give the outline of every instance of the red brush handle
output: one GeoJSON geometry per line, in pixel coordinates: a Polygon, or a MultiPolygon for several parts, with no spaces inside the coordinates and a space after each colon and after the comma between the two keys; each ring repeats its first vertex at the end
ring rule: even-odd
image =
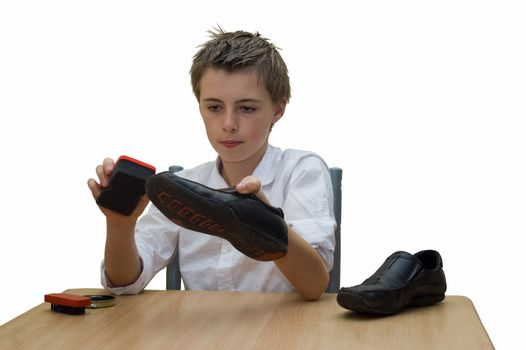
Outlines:
{"type": "Polygon", "coordinates": [[[131,162],[142,166],[150,169],[154,171],[155,173],[156,169],[155,167],[151,165],[141,161],[125,155],[121,155],[118,159],[116,163],[120,160],[126,160],[131,162]]]}
{"type": "Polygon", "coordinates": [[[45,295],[45,301],[54,304],[61,305],[73,307],[86,307],[91,305],[91,299],[88,297],[70,294],[64,293],[55,293],[53,294],[49,294],[45,295]]]}

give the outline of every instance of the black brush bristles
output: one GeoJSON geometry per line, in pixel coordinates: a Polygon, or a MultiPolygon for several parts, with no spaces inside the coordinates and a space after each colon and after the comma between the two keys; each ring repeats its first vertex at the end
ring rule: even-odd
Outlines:
{"type": "Polygon", "coordinates": [[[91,300],[89,297],[76,295],[72,294],[62,293],[56,293],[52,294],[46,294],[44,300],[51,304],[51,311],[74,315],[80,315],[85,313],[85,308],[91,306],[91,300]]]}
{"type": "Polygon", "coordinates": [[[51,303],[51,310],[55,312],[64,313],[74,315],[78,315],[85,314],[85,307],[74,307],[56,304],[51,303]]]}

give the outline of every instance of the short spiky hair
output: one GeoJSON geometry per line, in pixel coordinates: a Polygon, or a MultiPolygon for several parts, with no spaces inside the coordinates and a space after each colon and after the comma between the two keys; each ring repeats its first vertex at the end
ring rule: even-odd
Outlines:
{"type": "Polygon", "coordinates": [[[257,32],[253,34],[244,31],[226,32],[220,27],[209,31],[211,39],[203,44],[193,58],[193,62],[190,72],[193,91],[198,100],[200,96],[200,81],[206,69],[211,68],[223,69],[229,72],[234,72],[253,69],[257,72],[259,79],[264,81],[265,86],[271,97],[273,102],[277,104],[283,100],[288,103],[290,96],[290,86],[287,67],[278,51],[277,47],[257,32]]]}

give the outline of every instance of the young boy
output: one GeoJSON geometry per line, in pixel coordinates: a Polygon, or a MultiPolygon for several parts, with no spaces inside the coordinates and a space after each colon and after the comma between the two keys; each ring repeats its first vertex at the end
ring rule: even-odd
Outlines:
{"type": "MultiPolygon", "coordinates": [[[[179,259],[182,278],[187,289],[263,291],[297,291],[307,300],[315,300],[323,293],[327,285],[333,261],[335,220],[332,210],[332,191],[328,167],[322,159],[314,153],[296,150],[283,151],[268,144],[268,138],[273,126],[283,115],[290,96],[290,88],[287,68],[275,46],[257,33],[253,34],[241,31],[227,32],[219,29],[211,33],[211,39],[205,43],[194,57],[190,73],[193,88],[209,141],[218,154],[216,161],[178,172],[180,176],[213,188],[235,187],[238,192],[246,194],[253,193],[272,206],[282,208],[288,228],[288,252],[283,258],[268,262],[256,261],[240,253],[226,240],[180,227],[169,220],[154,206],[138,220],[149,200],[144,196],[132,215],[128,217],[101,207],[107,221],[107,234],[104,261],[101,268],[102,285],[116,294],[135,294],[143,290],[156,273],[165,267],[174,257],[179,259]]],[[[95,168],[99,181],[88,179],[88,185],[95,199],[99,196],[101,189],[107,185],[115,163],[108,158],[95,168]]]]}

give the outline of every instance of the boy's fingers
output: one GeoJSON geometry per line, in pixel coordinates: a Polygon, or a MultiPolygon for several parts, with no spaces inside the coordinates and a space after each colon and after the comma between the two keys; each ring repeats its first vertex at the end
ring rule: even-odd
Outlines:
{"type": "Polygon", "coordinates": [[[100,185],[100,186],[105,187],[107,187],[109,182],[109,178],[106,174],[103,169],[104,166],[102,165],[98,165],[96,168],[96,173],[99,179],[100,185]]]}
{"type": "Polygon", "coordinates": [[[109,183],[109,178],[113,171],[115,163],[114,163],[113,159],[109,158],[105,158],[101,165],[96,166],[96,173],[98,177],[100,182],[100,186],[105,187],[107,187],[109,183]]]}
{"type": "Polygon", "coordinates": [[[138,204],[135,210],[136,214],[137,213],[139,214],[136,216],[140,216],[140,215],[145,209],[149,202],[149,199],[147,195],[143,195],[140,199],[138,204]]]}
{"type": "Polygon", "coordinates": [[[107,176],[111,175],[112,172],[114,168],[114,163],[113,159],[109,158],[105,158],[102,164],[102,165],[104,172],[107,176]]]}
{"type": "Polygon", "coordinates": [[[260,199],[269,205],[269,201],[261,189],[262,187],[261,183],[259,179],[253,176],[248,176],[241,180],[241,182],[236,186],[236,190],[240,193],[247,194],[254,194],[260,199]]]}
{"type": "Polygon", "coordinates": [[[96,180],[92,178],[90,178],[87,182],[87,184],[94,198],[95,199],[97,199],[99,197],[100,193],[100,187],[96,180]]]}
{"type": "Polygon", "coordinates": [[[236,186],[236,190],[240,193],[249,194],[251,193],[256,194],[261,190],[261,182],[256,177],[252,176],[248,176],[241,180],[241,182],[236,186]]]}

